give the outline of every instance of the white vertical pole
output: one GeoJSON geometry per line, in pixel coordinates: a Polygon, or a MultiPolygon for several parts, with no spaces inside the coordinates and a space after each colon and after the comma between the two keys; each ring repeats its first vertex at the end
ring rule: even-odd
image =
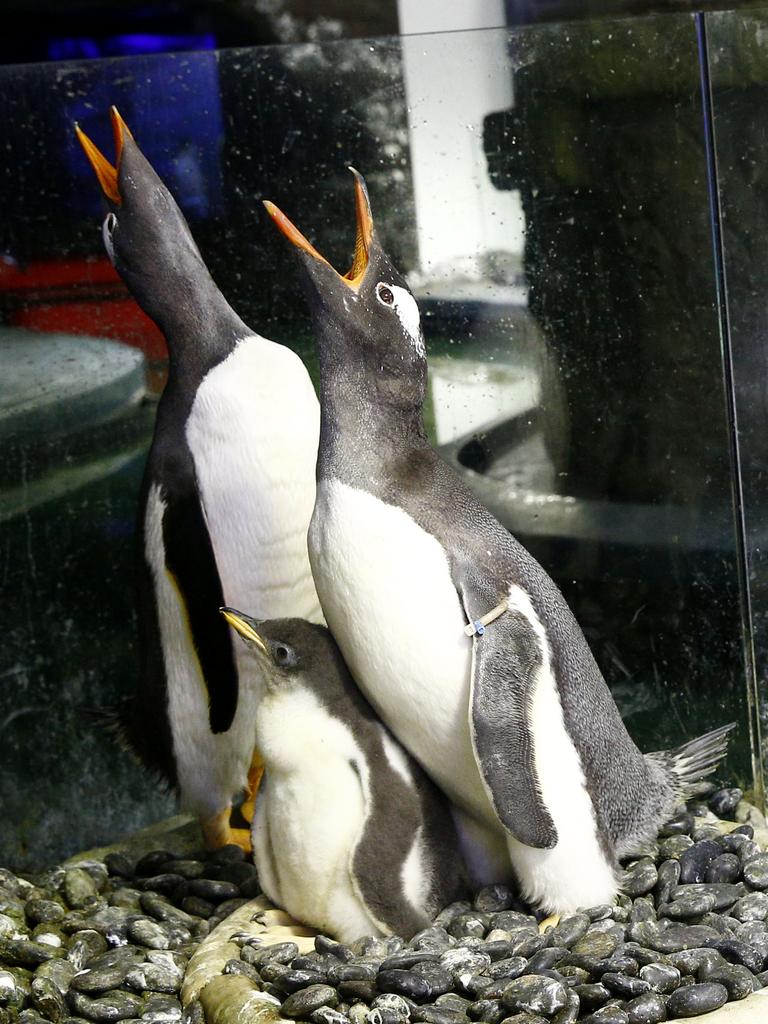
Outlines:
{"type": "Polygon", "coordinates": [[[489,252],[522,253],[523,221],[518,192],[495,190],[488,177],[482,142],[483,120],[487,113],[512,106],[512,74],[506,48],[504,0],[398,0],[409,130],[419,253],[419,276],[424,283],[450,279],[479,280],[483,275],[482,256],[489,252]],[[470,31],[494,27],[498,31],[470,31]]]}

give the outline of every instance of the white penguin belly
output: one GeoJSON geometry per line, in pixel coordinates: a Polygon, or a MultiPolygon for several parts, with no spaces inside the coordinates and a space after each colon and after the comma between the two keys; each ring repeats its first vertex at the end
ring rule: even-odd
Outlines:
{"type": "MultiPolygon", "coordinates": [[[[315,497],[315,469],[319,431],[319,404],[305,366],[292,350],[255,335],[241,341],[232,353],[208,373],[199,387],[186,426],[186,437],[194,462],[198,488],[226,604],[257,618],[301,617],[324,623],[308,559],[307,532],[315,497]]],[[[239,683],[238,705],[233,723],[215,747],[217,759],[225,749],[224,764],[210,768],[223,778],[230,797],[244,787],[253,751],[253,719],[262,688],[259,666],[243,645],[233,640],[239,683]]],[[[205,755],[203,749],[187,751],[177,742],[177,757],[199,766],[205,755]]]]}
{"type": "Polygon", "coordinates": [[[264,891],[270,898],[300,920],[345,941],[381,931],[360,897],[352,875],[352,856],[365,826],[368,802],[366,761],[349,727],[329,714],[311,691],[299,687],[292,693],[266,694],[258,710],[256,738],[265,760],[265,777],[259,794],[252,830],[253,855],[264,891]]]}
{"type": "Polygon", "coordinates": [[[191,639],[186,611],[181,597],[165,564],[162,525],[165,506],[159,485],[153,485],[149,491],[145,515],[145,556],[152,572],[162,643],[168,695],[168,712],[172,732],[177,775],[183,809],[206,821],[229,804],[233,795],[244,783],[248,765],[243,766],[243,753],[227,739],[230,733],[212,734],[210,730],[207,689],[191,639]]]}
{"type": "Polygon", "coordinates": [[[240,342],[231,354],[208,373],[198,389],[186,426],[186,437],[193,458],[200,496],[226,602],[257,618],[301,617],[323,622],[308,560],[306,535],[315,499],[315,469],[319,431],[319,404],[305,367],[293,351],[255,335],[240,342]]]}
{"type": "Polygon", "coordinates": [[[311,563],[327,620],[359,685],[399,741],[417,758],[451,799],[475,816],[491,821],[495,819],[476,765],[469,730],[469,697],[472,643],[463,632],[465,620],[443,548],[401,508],[387,504],[367,492],[333,479],[320,482],[309,538],[311,563]]]}

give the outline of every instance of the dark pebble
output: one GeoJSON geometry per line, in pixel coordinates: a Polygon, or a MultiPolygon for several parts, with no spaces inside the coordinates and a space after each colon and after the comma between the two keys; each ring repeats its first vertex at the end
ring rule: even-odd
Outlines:
{"type": "Polygon", "coordinates": [[[456,977],[461,974],[468,973],[472,974],[484,972],[490,965],[491,961],[490,957],[482,951],[457,947],[446,951],[440,956],[440,964],[448,970],[456,977]]]}
{"type": "Polygon", "coordinates": [[[488,941],[484,941],[480,947],[485,954],[489,956],[492,962],[494,962],[512,957],[512,943],[505,939],[496,939],[488,941]]]}
{"type": "Polygon", "coordinates": [[[299,952],[297,944],[291,941],[287,941],[258,948],[256,957],[253,962],[255,966],[259,967],[268,963],[273,962],[285,965],[289,964],[297,957],[299,952]]]}
{"type": "MultiPolygon", "coordinates": [[[[325,984],[330,981],[323,972],[304,969],[298,970],[289,968],[285,972],[281,972],[279,976],[275,981],[276,987],[286,994],[290,994],[301,989],[317,984],[325,984]]],[[[337,982],[332,980],[331,985],[337,986],[337,982]]]]}
{"type": "Polygon", "coordinates": [[[396,953],[382,961],[380,966],[380,970],[402,969],[406,970],[412,968],[415,964],[423,962],[431,962],[436,963],[438,960],[438,953],[433,951],[419,950],[405,950],[396,953]]]}
{"type": "Polygon", "coordinates": [[[642,896],[651,891],[657,883],[658,877],[656,866],[651,858],[642,858],[625,871],[622,881],[622,890],[630,897],[642,896]]]}
{"type": "Polygon", "coordinates": [[[667,1013],[670,1018],[681,1017],[690,1017],[709,1012],[725,1004],[728,998],[728,991],[722,984],[712,983],[701,983],[679,988],[669,996],[667,1004],[667,1013]]]}
{"type": "Polygon", "coordinates": [[[709,912],[714,908],[716,900],[715,895],[705,892],[699,893],[690,893],[659,908],[659,917],[666,917],[676,920],[689,920],[709,912]]]}
{"type": "Polygon", "coordinates": [[[223,970],[223,974],[234,974],[244,976],[248,978],[259,988],[262,980],[257,970],[251,965],[239,959],[233,959],[227,961],[223,970]]]}
{"type": "Polygon", "coordinates": [[[199,860],[189,859],[179,859],[166,862],[163,866],[165,872],[178,875],[187,880],[191,880],[202,876],[205,871],[205,866],[203,862],[199,860]]]}
{"type": "Polygon", "coordinates": [[[103,1022],[111,1022],[140,1016],[142,1001],[140,997],[127,992],[118,990],[110,992],[99,998],[92,999],[86,995],[72,990],[67,997],[70,1007],[80,1016],[90,1021],[103,1022]]]}
{"type": "Polygon", "coordinates": [[[65,911],[61,904],[49,899],[31,899],[26,902],[24,909],[27,920],[31,926],[43,923],[53,923],[61,921],[65,915],[65,911]]]}
{"type": "Polygon", "coordinates": [[[216,908],[214,904],[198,896],[186,896],[181,902],[181,909],[187,913],[196,917],[207,919],[212,916],[216,908]]]}
{"type": "Polygon", "coordinates": [[[567,1001],[566,1006],[555,1014],[552,1019],[552,1024],[574,1024],[578,1020],[581,1007],[578,995],[570,989],[567,993],[567,1001]]]}
{"type": "Polygon", "coordinates": [[[471,1003],[466,1013],[470,1019],[474,1021],[483,1022],[483,1024],[501,1024],[501,1021],[508,1016],[508,1012],[498,999],[484,999],[471,1003]]]}
{"type": "Polygon", "coordinates": [[[12,966],[28,967],[33,968],[51,959],[63,956],[65,951],[59,948],[23,939],[17,939],[5,937],[0,937],[0,962],[12,966]]]}
{"type": "Polygon", "coordinates": [[[428,951],[441,952],[447,947],[452,945],[455,941],[442,926],[433,926],[432,927],[424,929],[412,937],[408,944],[408,948],[420,951],[428,951]]]}
{"type": "Polygon", "coordinates": [[[326,1006],[322,1006],[311,1013],[309,1019],[315,1024],[348,1024],[349,1018],[344,1014],[333,1008],[326,1006]]]}
{"type": "Polygon", "coordinates": [[[661,827],[658,834],[660,838],[675,837],[682,835],[689,835],[695,825],[694,816],[687,812],[681,812],[670,819],[661,827]]]}
{"type": "Polygon", "coordinates": [[[738,850],[738,855],[743,866],[745,866],[758,857],[763,855],[757,843],[747,838],[742,842],[738,850]]]}
{"type": "Polygon", "coordinates": [[[724,985],[728,992],[728,1000],[741,1000],[753,991],[754,976],[750,970],[740,964],[722,963],[724,964],[703,964],[698,973],[698,981],[703,982],[714,982],[724,985]]]}
{"type": "Polygon", "coordinates": [[[719,789],[709,797],[708,806],[716,816],[724,820],[733,820],[733,815],[739,802],[743,797],[743,791],[738,788],[719,789]]]}
{"type": "Polygon", "coordinates": [[[488,967],[486,972],[488,977],[494,980],[506,978],[513,979],[524,973],[528,966],[528,962],[522,957],[510,957],[493,963],[488,967]]]}
{"type": "Polygon", "coordinates": [[[627,1013],[620,1005],[606,1005],[597,1010],[591,1015],[585,1019],[585,1024],[629,1024],[629,1018],[627,1013]]]}
{"type": "Polygon", "coordinates": [[[696,884],[676,885],[671,892],[671,898],[675,900],[690,895],[695,895],[705,893],[715,897],[714,911],[720,911],[725,910],[732,906],[739,899],[746,895],[747,891],[743,885],[739,884],[718,883],[716,884],[696,884]]]}
{"type": "Polygon", "coordinates": [[[113,852],[105,855],[104,862],[110,876],[125,878],[132,878],[134,874],[134,866],[128,858],[123,854],[119,852],[113,852]]]}
{"type": "Polygon", "coordinates": [[[730,911],[730,915],[738,921],[743,923],[751,921],[764,921],[768,916],[768,895],[762,892],[754,892],[746,896],[741,898],[734,904],[730,911]]]}
{"type": "Polygon", "coordinates": [[[745,864],[743,871],[743,876],[746,883],[753,889],[762,890],[768,889],[768,854],[759,854],[745,864]]]}
{"type": "Polygon", "coordinates": [[[511,892],[505,885],[490,885],[480,890],[477,894],[474,901],[474,909],[484,913],[497,913],[511,908],[515,901],[511,892]]]}
{"type": "Polygon", "coordinates": [[[654,889],[654,897],[657,906],[670,900],[672,889],[679,883],[680,867],[679,860],[668,859],[661,862],[657,871],[657,883],[654,889]]]}
{"type": "Polygon", "coordinates": [[[51,979],[43,977],[34,977],[31,983],[31,1000],[35,1008],[47,1019],[57,1024],[68,1015],[68,1009],[63,994],[51,979]]]}
{"type": "Polygon", "coordinates": [[[548,946],[570,948],[586,934],[592,921],[586,913],[580,913],[563,917],[555,927],[546,932],[546,938],[548,946]]]}
{"type": "Polygon", "coordinates": [[[166,895],[180,894],[183,888],[186,884],[186,880],[180,874],[168,873],[155,875],[142,880],[141,885],[142,889],[166,895]]]}
{"type": "Polygon", "coordinates": [[[712,840],[705,840],[696,843],[683,853],[680,858],[680,884],[703,883],[709,866],[722,851],[718,843],[712,840]]]}
{"type": "Polygon", "coordinates": [[[656,992],[650,991],[626,1002],[624,1007],[628,1018],[628,1024],[659,1024],[667,1019],[666,1002],[663,996],[656,992]]]}
{"type": "Polygon", "coordinates": [[[381,992],[391,992],[405,996],[417,1003],[429,1002],[433,999],[431,986],[427,980],[408,970],[388,970],[379,972],[376,978],[376,985],[381,992]]]}
{"type": "Polygon", "coordinates": [[[334,957],[339,960],[347,962],[353,958],[351,950],[345,945],[323,935],[316,935],[314,942],[316,951],[322,954],[327,954],[334,957]]]}
{"type": "Polygon", "coordinates": [[[465,1014],[468,1006],[472,1000],[463,997],[456,993],[449,993],[439,997],[435,1000],[435,1004],[443,1007],[452,1009],[465,1014]]]}
{"type": "Polygon", "coordinates": [[[719,855],[711,862],[706,871],[705,878],[705,883],[732,883],[738,881],[742,871],[741,862],[736,854],[729,852],[724,852],[719,855]]]}
{"type": "Polygon", "coordinates": [[[731,963],[740,963],[756,974],[763,970],[765,958],[761,952],[748,944],[735,939],[719,939],[706,944],[711,948],[719,952],[724,959],[731,963]]]}
{"type": "Polygon", "coordinates": [[[617,948],[619,940],[613,934],[592,930],[587,933],[572,946],[572,953],[602,959],[609,957],[617,948]]]}
{"type": "Polygon", "coordinates": [[[681,972],[674,966],[655,963],[640,967],[639,977],[648,983],[651,989],[657,993],[668,994],[680,985],[681,972]]]}
{"type": "Polygon", "coordinates": [[[140,858],[137,862],[135,866],[134,872],[137,877],[148,877],[156,874],[170,861],[174,860],[174,855],[168,851],[156,850],[148,853],[140,858]]]}
{"type": "Polygon", "coordinates": [[[699,947],[669,954],[669,961],[684,975],[696,974],[703,963],[720,963],[723,958],[715,949],[699,947]]]}
{"type": "Polygon", "coordinates": [[[668,928],[649,933],[646,945],[665,953],[671,953],[693,948],[698,948],[719,940],[719,934],[714,929],[699,925],[673,925],[668,928]]]}
{"type": "Polygon", "coordinates": [[[465,1014],[458,1010],[446,1006],[434,1005],[419,1006],[411,1013],[411,1020],[416,1024],[465,1024],[469,1019],[465,1014]]]}
{"type": "Polygon", "coordinates": [[[127,931],[130,938],[138,945],[153,949],[167,949],[169,945],[169,936],[167,930],[159,923],[147,917],[133,919],[127,926],[127,931]]]}
{"type": "Polygon", "coordinates": [[[412,969],[413,973],[423,978],[429,983],[431,990],[433,999],[441,995],[448,993],[453,988],[453,977],[452,973],[437,963],[423,962],[415,965],[412,969]]]}
{"type": "Polygon", "coordinates": [[[339,1001],[337,992],[330,986],[319,984],[298,991],[289,996],[282,1005],[281,1013],[290,1018],[299,1019],[309,1017],[311,1013],[323,1006],[335,1008],[339,1001]]]}
{"type": "Polygon", "coordinates": [[[131,965],[129,961],[124,961],[85,969],[76,974],[71,981],[71,989],[90,994],[94,993],[99,994],[119,987],[124,981],[131,965]]]}
{"type": "Polygon", "coordinates": [[[203,878],[189,880],[189,894],[201,897],[209,902],[218,904],[225,900],[240,898],[240,890],[234,883],[203,878]]]}
{"type": "Polygon", "coordinates": [[[182,973],[166,965],[148,962],[131,968],[126,975],[126,984],[132,989],[138,992],[153,992],[173,994],[179,991],[182,981],[182,973]]]}
{"type": "Polygon", "coordinates": [[[467,936],[476,936],[482,938],[485,934],[488,928],[489,923],[488,919],[485,915],[475,912],[466,912],[460,914],[451,921],[447,927],[448,933],[456,938],[461,938],[467,936]]]}
{"type": "Polygon", "coordinates": [[[242,847],[236,844],[227,844],[211,852],[207,858],[214,863],[224,864],[243,862],[246,858],[246,854],[242,847]]]}
{"type": "Polygon", "coordinates": [[[568,951],[565,947],[547,947],[540,950],[531,957],[528,962],[528,973],[534,974],[543,969],[550,969],[556,965],[567,955],[568,951]]]}
{"type": "Polygon", "coordinates": [[[605,972],[601,978],[601,983],[611,990],[614,993],[625,999],[630,999],[649,991],[651,987],[649,982],[638,977],[633,977],[625,974],[610,972],[605,972]]]}
{"type": "Polygon", "coordinates": [[[567,1005],[567,987],[560,982],[543,976],[525,975],[511,981],[505,988],[500,1002],[511,1011],[527,1011],[551,1016],[567,1005]]]}

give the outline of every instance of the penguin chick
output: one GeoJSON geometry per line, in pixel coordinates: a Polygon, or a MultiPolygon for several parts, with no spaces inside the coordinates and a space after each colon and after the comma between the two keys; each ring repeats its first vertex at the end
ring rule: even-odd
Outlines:
{"type": "Polygon", "coordinates": [[[356,686],[328,629],[300,619],[257,621],[232,608],[222,608],[223,615],[243,639],[252,656],[262,665],[267,689],[256,713],[256,739],[265,768],[252,827],[252,846],[261,884],[268,897],[299,920],[346,943],[364,935],[395,934],[408,938],[428,925],[438,910],[465,894],[463,869],[448,802],[382,724],[356,686]]]}
{"type": "Polygon", "coordinates": [[[389,728],[454,803],[472,880],[477,885],[517,877],[526,900],[559,914],[612,901],[618,892],[618,859],[652,835],[671,814],[687,784],[713,770],[725,749],[728,726],[668,756],[644,756],[630,737],[578,623],[553,580],[431,446],[422,423],[428,364],[417,302],[379,242],[363,177],[354,171],[357,232],[353,267],[342,277],[275,205],[265,204],[276,225],[295,247],[320,356],[321,429],[317,496],[309,534],[310,562],[325,616],[356,681],[389,728]]]}
{"type": "Polygon", "coordinates": [[[212,279],[180,209],[139,148],[115,107],[110,110],[117,154],[114,167],[78,127],[77,134],[101,186],[108,208],[102,231],[107,254],[137,302],[162,330],[169,350],[168,380],[160,399],[139,501],[137,562],[140,674],[136,693],[114,715],[116,731],[139,759],[179,793],[182,808],[200,818],[207,845],[215,847],[234,841],[249,844],[248,830],[229,831],[232,797],[256,787],[261,765],[253,749],[253,719],[261,687],[258,666],[234,640],[217,610],[223,603],[246,603],[261,616],[297,615],[323,621],[307,555],[306,534],[314,500],[319,405],[309,374],[296,353],[259,335],[238,317],[212,279]]]}

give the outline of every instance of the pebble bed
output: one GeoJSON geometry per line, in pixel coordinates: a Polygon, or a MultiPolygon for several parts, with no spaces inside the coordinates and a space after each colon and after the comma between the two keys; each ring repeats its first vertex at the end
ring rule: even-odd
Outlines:
{"type": "MultiPolygon", "coordinates": [[[[628,863],[624,892],[615,906],[596,907],[567,917],[542,932],[541,921],[504,886],[485,887],[470,901],[453,904],[439,914],[432,925],[406,942],[401,938],[364,938],[346,946],[319,934],[311,952],[301,954],[293,941],[266,946],[246,934],[234,936],[241,958],[227,961],[224,973],[244,975],[270,996],[282,1017],[320,1024],[464,1024],[475,1021],[487,1024],[648,1024],[702,1014],[768,986],[768,854],[760,851],[749,823],[725,835],[713,824],[697,825],[694,816],[713,812],[728,819],[742,795],[737,789],[711,792],[706,803],[691,804],[661,830],[657,854],[628,863]]],[[[179,997],[187,961],[214,926],[261,893],[255,869],[234,846],[197,859],[179,859],[158,849],[133,863],[120,853],[22,879],[0,868],[0,1024],[20,1024],[134,1021],[203,1024],[202,1005],[194,1001],[183,1012],[179,997]]]]}

